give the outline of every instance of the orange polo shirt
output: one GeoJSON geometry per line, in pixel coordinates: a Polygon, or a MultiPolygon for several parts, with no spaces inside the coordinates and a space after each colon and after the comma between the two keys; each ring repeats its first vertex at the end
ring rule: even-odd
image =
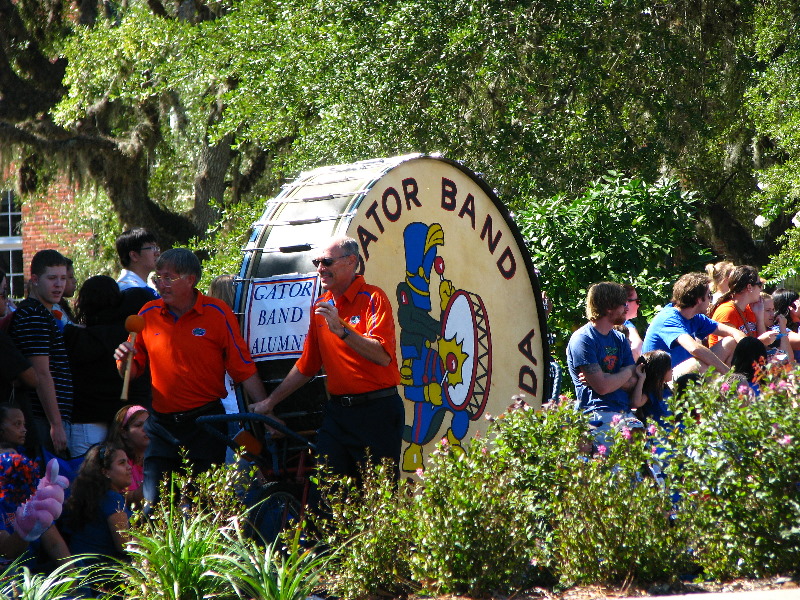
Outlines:
{"type": "Polygon", "coordinates": [[[239,326],[230,308],[224,302],[198,293],[195,305],[186,313],[177,319],[160,298],[150,302],[138,313],[146,320],[144,329],[135,340],[136,354],[134,358],[139,374],[149,363],[152,381],[153,410],[164,413],[182,412],[196,408],[226,396],[225,377],[227,371],[237,384],[256,373],[256,366],[239,331],[239,326]]]}
{"type": "MultiPolygon", "coordinates": [[[[334,395],[348,395],[365,393],[398,385],[400,378],[396,357],[396,337],[392,306],[387,296],[380,288],[367,284],[363,276],[359,275],[335,304],[340,317],[349,324],[351,328],[360,334],[378,341],[391,358],[389,365],[381,366],[364,358],[348,346],[346,342],[330,331],[325,318],[312,312],[308,336],[305,341],[303,353],[295,366],[304,376],[311,377],[317,374],[323,365],[327,374],[328,392],[334,395]]],[[[333,295],[327,291],[318,301],[333,301],[333,295]]]]}

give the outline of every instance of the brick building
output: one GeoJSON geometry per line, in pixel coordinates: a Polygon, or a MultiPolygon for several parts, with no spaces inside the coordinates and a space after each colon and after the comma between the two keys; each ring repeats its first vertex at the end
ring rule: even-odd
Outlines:
{"type": "Polygon", "coordinates": [[[39,250],[47,248],[55,248],[67,256],[71,256],[71,249],[80,238],[90,237],[90,233],[80,234],[68,233],[67,228],[70,208],[74,201],[74,193],[71,187],[64,182],[52,185],[46,198],[35,202],[22,204],[13,191],[7,190],[0,192],[0,268],[8,272],[11,296],[16,299],[24,298],[24,283],[29,275],[28,266],[33,255],[39,250]]]}

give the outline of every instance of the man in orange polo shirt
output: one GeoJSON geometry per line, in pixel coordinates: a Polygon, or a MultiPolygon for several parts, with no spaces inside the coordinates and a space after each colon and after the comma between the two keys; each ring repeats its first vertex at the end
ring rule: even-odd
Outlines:
{"type": "Polygon", "coordinates": [[[357,477],[367,455],[375,462],[387,457],[399,464],[404,422],[404,407],[397,389],[400,379],[396,355],[395,325],[391,305],[387,296],[380,288],[367,284],[362,276],[355,274],[359,264],[359,247],[355,240],[344,237],[332,240],[313,262],[319,274],[324,294],[316,303],[302,355],[281,384],[263,401],[250,406],[255,412],[270,415],[276,405],[314,377],[324,365],[327,376],[327,385],[331,400],[327,405],[317,440],[318,452],[334,472],[357,477]]]}
{"type": "MultiPolygon", "coordinates": [[[[241,383],[252,399],[263,399],[266,394],[232,311],[224,302],[201,294],[195,287],[201,276],[201,265],[196,256],[188,249],[171,249],[160,255],[156,264],[155,282],[161,297],[145,305],[139,313],[145,320],[145,328],[136,338],[131,377],[139,376],[149,365],[152,379],[152,416],[146,422],[146,431],[151,440],[145,455],[143,491],[146,501],[156,502],[159,481],[164,474],[181,467],[180,448],[185,448],[196,472],[208,469],[211,465],[224,462],[226,449],[225,443],[213,437],[194,421],[198,416],[225,413],[221,401],[227,394],[224,383],[226,371],[237,382],[241,383]]],[[[128,355],[134,349],[129,342],[124,342],[114,351],[120,373],[124,376],[128,355]]],[[[227,425],[217,424],[221,433],[227,436],[227,425]]]]}

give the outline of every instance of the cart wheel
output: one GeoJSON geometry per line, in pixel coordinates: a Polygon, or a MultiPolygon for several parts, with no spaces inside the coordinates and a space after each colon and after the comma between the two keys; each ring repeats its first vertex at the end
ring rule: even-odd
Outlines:
{"type": "Polygon", "coordinates": [[[249,529],[248,534],[267,543],[272,543],[285,528],[299,524],[303,514],[303,508],[300,501],[302,494],[302,486],[287,482],[270,482],[265,484],[254,486],[247,495],[246,504],[251,508],[247,518],[249,529]]]}

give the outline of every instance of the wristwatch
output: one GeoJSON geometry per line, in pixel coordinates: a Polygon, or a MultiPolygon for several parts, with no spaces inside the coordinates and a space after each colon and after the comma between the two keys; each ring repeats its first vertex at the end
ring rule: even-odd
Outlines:
{"type": "Polygon", "coordinates": [[[345,340],[350,334],[350,332],[348,328],[344,326],[343,333],[339,336],[341,340],[345,340]]]}

